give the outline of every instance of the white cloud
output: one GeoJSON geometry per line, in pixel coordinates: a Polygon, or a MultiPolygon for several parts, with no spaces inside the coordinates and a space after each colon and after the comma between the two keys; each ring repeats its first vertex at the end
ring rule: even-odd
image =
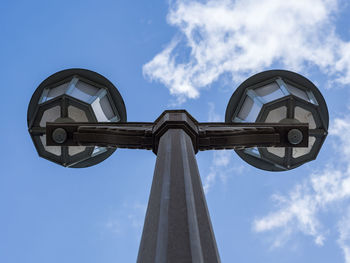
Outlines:
{"type": "Polygon", "coordinates": [[[147,206],[143,204],[137,202],[132,206],[132,210],[129,212],[127,217],[129,222],[133,228],[134,228],[139,232],[141,233],[144,222],[145,215],[147,206]]]}
{"type": "MultiPolygon", "coordinates": [[[[276,240],[278,244],[281,236],[285,235],[286,231],[290,234],[296,231],[312,236],[317,245],[323,245],[328,230],[322,223],[319,218],[320,214],[335,205],[339,205],[339,212],[343,212],[341,208],[350,204],[350,165],[349,161],[350,155],[350,116],[343,119],[336,119],[331,126],[329,139],[334,141],[335,151],[338,151],[336,162],[330,161],[322,172],[313,173],[302,184],[297,184],[289,194],[285,195],[275,195],[273,197],[277,204],[277,210],[272,212],[265,216],[254,221],[253,228],[256,232],[264,232],[273,230],[277,230],[276,240]],[[279,234],[278,230],[282,231],[279,234]]],[[[340,236],[338,242],[343,250],[347,263],[349,263],[349,252],[350,246],[349,242],[350,234],[350,211],[349,217],[342,220],[339,224],[339,228],[340,236]]]]}
{"type": "Polygon", "coordinates": [[[316,66],[334,80],[344,84],[350,84],[350,43],[344,41],[335,33],[335,19],[338,9],[341,0],[298,0],[294,1],[272,0],[211,0],[203,2],[184,0],[179,0],[171,4],[167,23],[178,28],[180,32],[165,48],[143,67],[144,75],[150,78],[161,82],[182,102],[187,98],[197,98],[200,93],[200,89],[209,85],[215,81],[224,73],[230,75],[232,80],[239,81],[248,76],[278,63],[289,69],[299,71],[308,66],[316,66]],[[188,51],[187,55],[182,54],[184,50],[188,51]]]}
{"type": "Polygon", "coordinates": [[[338,78],[339,81],[343,84],[349,84],[350,82],[350,43],[346,43],[342,42],[339,47],[341,56],[339,60],[337,62],[336,60],[335,67],[336,71],[343,73],[338,78]]]}
{"type": "Polygon", "coordinates": [[[124,203],[122,207],[117,210],[113,212],[103,225],[105,229],[109,232],[117,235],[121,235],[126,233],[126,232],[130,233],[130,229],[136,232],[135,236],[138,240],[140,233],[141,235],[145,215],[146,209],[146,205],[138,202],[131,203],[133,204],[128,203],[124,203]]]}
{"type": "Polygon", "coordinates": [[[334,120],[334,125],[330,127],[332,128],[330,130],[330,134],[336,136],[339,140],[335,146],[335,150],[336,150],[347,160],[349,160],[350,156],[350,130],[349,132],[350,124],[350,117],[346,117],[342,119],[338,118],[334,120]]]}
{"type": "Polygon", "coordinates": [[[215,104],[211,102],[209,104],[208,102],[209,108],[209,113],[208,122],[223,122],[223,117],[222,119],[221,115],[217,114],[215,111],[215,104]]]}
{"type": "Polygon", "coordinates": [[[116,219],[109,218],[105,224],[105,227],[110,231],[113,233],[117,234],[121,233],[122,230],[121,223],[116,219]]]}
{"type": "Polygon", "coordinates": [[[315,244],[322,245],[325,238],[322,224],[319,222],[318,217],[319,213],[323,211],[323,209],[337,202],[350,198],[350,173],[341,171],[330,168],[319,174],[312,174],[308,180],[302,184],[297,185],[287,196],[275,196],[279,203],[279,209],[262,218],[259,219],[254,222],[254,230],[258,232],[268,231],[278,228],[294,228],[303,233],[314,237],[315,244]]]}
{"type": "Polygon", "coordinates": [[[339,222],[338,227],[339,233],[339,237],[338,242],[340,246],[343,251],[346,263],[350,263],[350,209],[349,207],[347,215],[343,217],[343,219],[339,222]]]}
{"type": "Polygon", "coordinates": [[[207,194],[210,188],[215,184],[217,177],[219,177],[223,183],[224,182],[226,181],[228,175],[233,172],[232,169],[228,169],[230,162],[233,157],[233,152],[228,150],[221,150],[219,151],[214,151],[213,154],[213,160],[211,166],[210,166],[208,175],[204,178],[203,189],[204,187],[204,192],[207,194]]]}
{"type": "MultiPolygon", "coordinates": [[[[203,184],[204,192],[207,194],[212,186],[216,183],[217,178],[219,178],[221,182],[225,183],[229,175],[233,173],[238,174],[242,174],[244,167],[242,166],[232,165],[232,161],[234,153],[234,150],[219,150],[212,153],[213,155],[212,162],[209,169],[209,173],[205,176],[203,184]]],[[[207,104],[209,105],[208,120],[210,122],[218,122],[223,121],[223,116],[216,113],[215,108],[215,104],[211,102],[207,104]]]]}

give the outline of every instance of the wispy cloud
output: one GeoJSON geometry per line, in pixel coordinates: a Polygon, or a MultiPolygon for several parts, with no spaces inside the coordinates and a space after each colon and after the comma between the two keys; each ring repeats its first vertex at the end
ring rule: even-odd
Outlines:
{"type": "MultiPolygon", "coordinates": [[[[203,184],[204,192],[207,194],[209,191],[215,184],[218,178],[219,178],[222,183],[226,183],[228,177],[232,174],[241,174],[244,170],[244,165],[233,165],[232,160],[235,154],[233,150],[220,150],[218,151],[214,151],[212,156],[213,156],[211,165],[210,165],[208,174],[205,176],[203,184]]],[[[223,116],[215,112],[215,104],[211,102],[209,103],[208,122],[223,122],[223,116]]]]}
{"type": "Polygon", "coordinates": [[[211,165],[209,169],[209,172],[204,179],[203,185],[204,191],[207,194],[209,190],[215,183],[217,178],[220,178],[221,181],[224,182],[226,181],[229,174],[233,172],[229,165],[233,156],[234,152],[226,150],[221,150],[219,151],[214,151],[213,154],[213,160],[211,165]]]}
{"type": "MultiPolygon", "coordinates": [[[[276,241],[273,245],[284,245],[280,243],[287,240],[286,233],[300,232],[313,237],[316,245],[323,245],[329,230],[322,223],[320,219],[320,214],[335,205],[339,205],[339,212],[342,213],[344,207],[350,206],[350,164],[349,160],[350,156],[350,116],[342,119],[336,119],[331,126],[329,139],[334,141],[335,148],[334,151],[337,152],[337,161],[327,163],[323,171],[313,173],[302,183],[298,184],[286,195],[274,195],[273,197],[277,206],[276,210],[261,218],[255,220],[253,224],[253,229],[257,232],[264,232],[273,230],[277,230],[276,241]]],[[[340,236],[338,242],[345,253],[346,262],[349,263],[349,260],[350,216],[342,219],[338,214],[340,236]]]]}
{"type": "Polygon", "coordinates": [[[215,112],[215,104],[213,102],[209,102],[208,104],[209,108],[208,117],[208,122],[223,122],[224,120],[223,116],[222,116],[219,114],[215,112]]]}
{"type": "Polygon", "coordinates": [[[339,236],[338,242],[340,246],[343,251],[346,263],[350,263],[350,206],[347,213],[338,224],[339,236]]]}
{"type": "Polygon", "coordinates": [[[106,229],[107,229],[112,232],[112,233],[117,234],[121,233],[122,229],[122,227],[121,223],[118,219],[114,218],[109,218],[105,224],[106,229]]]}
{"type": "Polygon", "coordinates": [[[336,17],[341,0],[319,0],[297,1],[265,0],[212,0],[201,2],[192,0],[178,0],[171,4],[167,19],[169,24],[178,28],[180,33],[173,38],[168,45],[149,62],[143,66],[144,75],[153,80],[160,81],[169,89],[171,94],[176,95],[180,103],[189,98],[197,98],[202,88],[207,86],[215,81],[224,74],[229,75],[232,81],[240,81],[249,75],[270,67],[275,63],[287,68],[298,71],[305,68],[315,66],[329,76],[333,81],[345,84],[350,84],[350,42],[343,41],[336,32],[336,17]]]}
{"type": "Polygon", "coordinates": [[[146,210],[146,205],[138,202],[131,203],[133,204],[128,203],[124,203],[121,208],[117,210],[112,212],[110,216],[103,225],[105,229],[109,232],[117,235],[121,235],[126,233],[130,233],[130,229],[136,232],[135,238],[138,238],[141,233],[146,210]]]}

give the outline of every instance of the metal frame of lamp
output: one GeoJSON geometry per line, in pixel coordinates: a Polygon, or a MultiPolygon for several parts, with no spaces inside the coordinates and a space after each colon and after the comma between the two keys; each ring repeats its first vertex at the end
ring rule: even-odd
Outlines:
{"type": "Polygon", "coordinates": [[[109,157],[115,150],[114,148],[99,147],[87,146],[47,146],[45,133],[46,125],[46,121],[67,123],[72,122],[97,122],[106,121],[113,122],[126,122],[126,109],[122,98],[115,86],[107,79],[98,73],[89,70],[81,69],[68,69],[56,73],[44,80],[39,86],[34,93],[29,104],[27,117],[28,129],[35,146],[40,156],[61,165],[76,168],[88,167],[99,163],[109,157]]]}
{"type": "Polygon", "coordinates": [[[245,117],[250,121],[261,123],[267,122],[294,123],[309,122],[309,146],[306,148],[295,148],[291,147],[281,148],[275,147],[255,148],[236,150],[236,152],[243,160],[260,169],[271,171],[279,171],[290,170],[316,158],[327,135],[328,125],[329,120],[327,107],[324,99],[322,95],[313,83],[304,77],[294,72],[282,70],[271,70],[256,74],[245,81],[238,87],[232,96],[227,107],[225,119],[226,123],[242,123],[246,122],[245,117]]]}

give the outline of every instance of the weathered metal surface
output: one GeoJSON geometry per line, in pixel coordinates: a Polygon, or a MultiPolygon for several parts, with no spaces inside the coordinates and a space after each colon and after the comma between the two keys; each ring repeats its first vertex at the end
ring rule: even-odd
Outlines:
{"type": "Polygon", "coordinates": [[[240,149],[248,147],[307,147],[308,143],[308,124],[245,123],[198,123],[193,117],[183,110],[166,111],[153,123],[103,123],[47,123],[47,145],[54,146],[75,146],[79,145],[88,146],[104,146],[122,148],[134,148],[152,150],[157,154],[159,141],[163,134],[170,129],[180,129],[185,131],[191,139],[195,153],[199,150],[230,149],[240,149]],[[56,128],[64,128],[67,132],[67,140],[62,143],[55,142],[52,138],[52,134],[56,128]],[[303,139],[297,144],[291,144],[288,140],[288,132],[293,129],[298,129],[302,133],[303,139]]]}
{"type": "Polygon", "coordinates": [[[194,262],[199,263],[213,263],[220,262],[219,256],[202,186],[196,161],[192,142],[190,137],[186,132],[181,129],[169,129],[160,138],[152,187],[137,261],[139,263],[190,263],[194,262]]]}

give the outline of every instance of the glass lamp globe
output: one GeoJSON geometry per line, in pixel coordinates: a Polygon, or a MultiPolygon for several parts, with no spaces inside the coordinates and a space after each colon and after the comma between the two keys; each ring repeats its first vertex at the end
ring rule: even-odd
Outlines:
{"type": "Polygon", "coordinates": [[[316,158],[327,135],[328,125],[329,120],[327,107],[324,99],[321,93],[313,83],[304,77],[294,72],[282,70],[270,70],[254,75],[241,84],[233,94],[226,109],[225,121],[229,123],[234,122],[242,123],[247,122],[270,123],[309,123],[309,130],[308,147],[300,148],[294,147],[289,147],[281,148],[277,147],[253,148],[248,148],[240,150],[236,150],[237,154],[248,163],[258,168],[271,171],[278,171],[289,170],[297,167],[316,158]]]}
{"type": "Polygon", "coordinates": [[[99,74],[95,72],[83,69],[68,69],[53,74],[41,83],[32,96],[28,109],[27,116],[28,129],[39,156],[64,166],[78,168],[91,166],[97,164],[110,156],[116,150],[111,148],[101,147],[69,146],[47,146],[45,133],[46,129],[46,122],[126,122],[126,109],[122,98],[115,86],[108,80],[99,74]]]}

